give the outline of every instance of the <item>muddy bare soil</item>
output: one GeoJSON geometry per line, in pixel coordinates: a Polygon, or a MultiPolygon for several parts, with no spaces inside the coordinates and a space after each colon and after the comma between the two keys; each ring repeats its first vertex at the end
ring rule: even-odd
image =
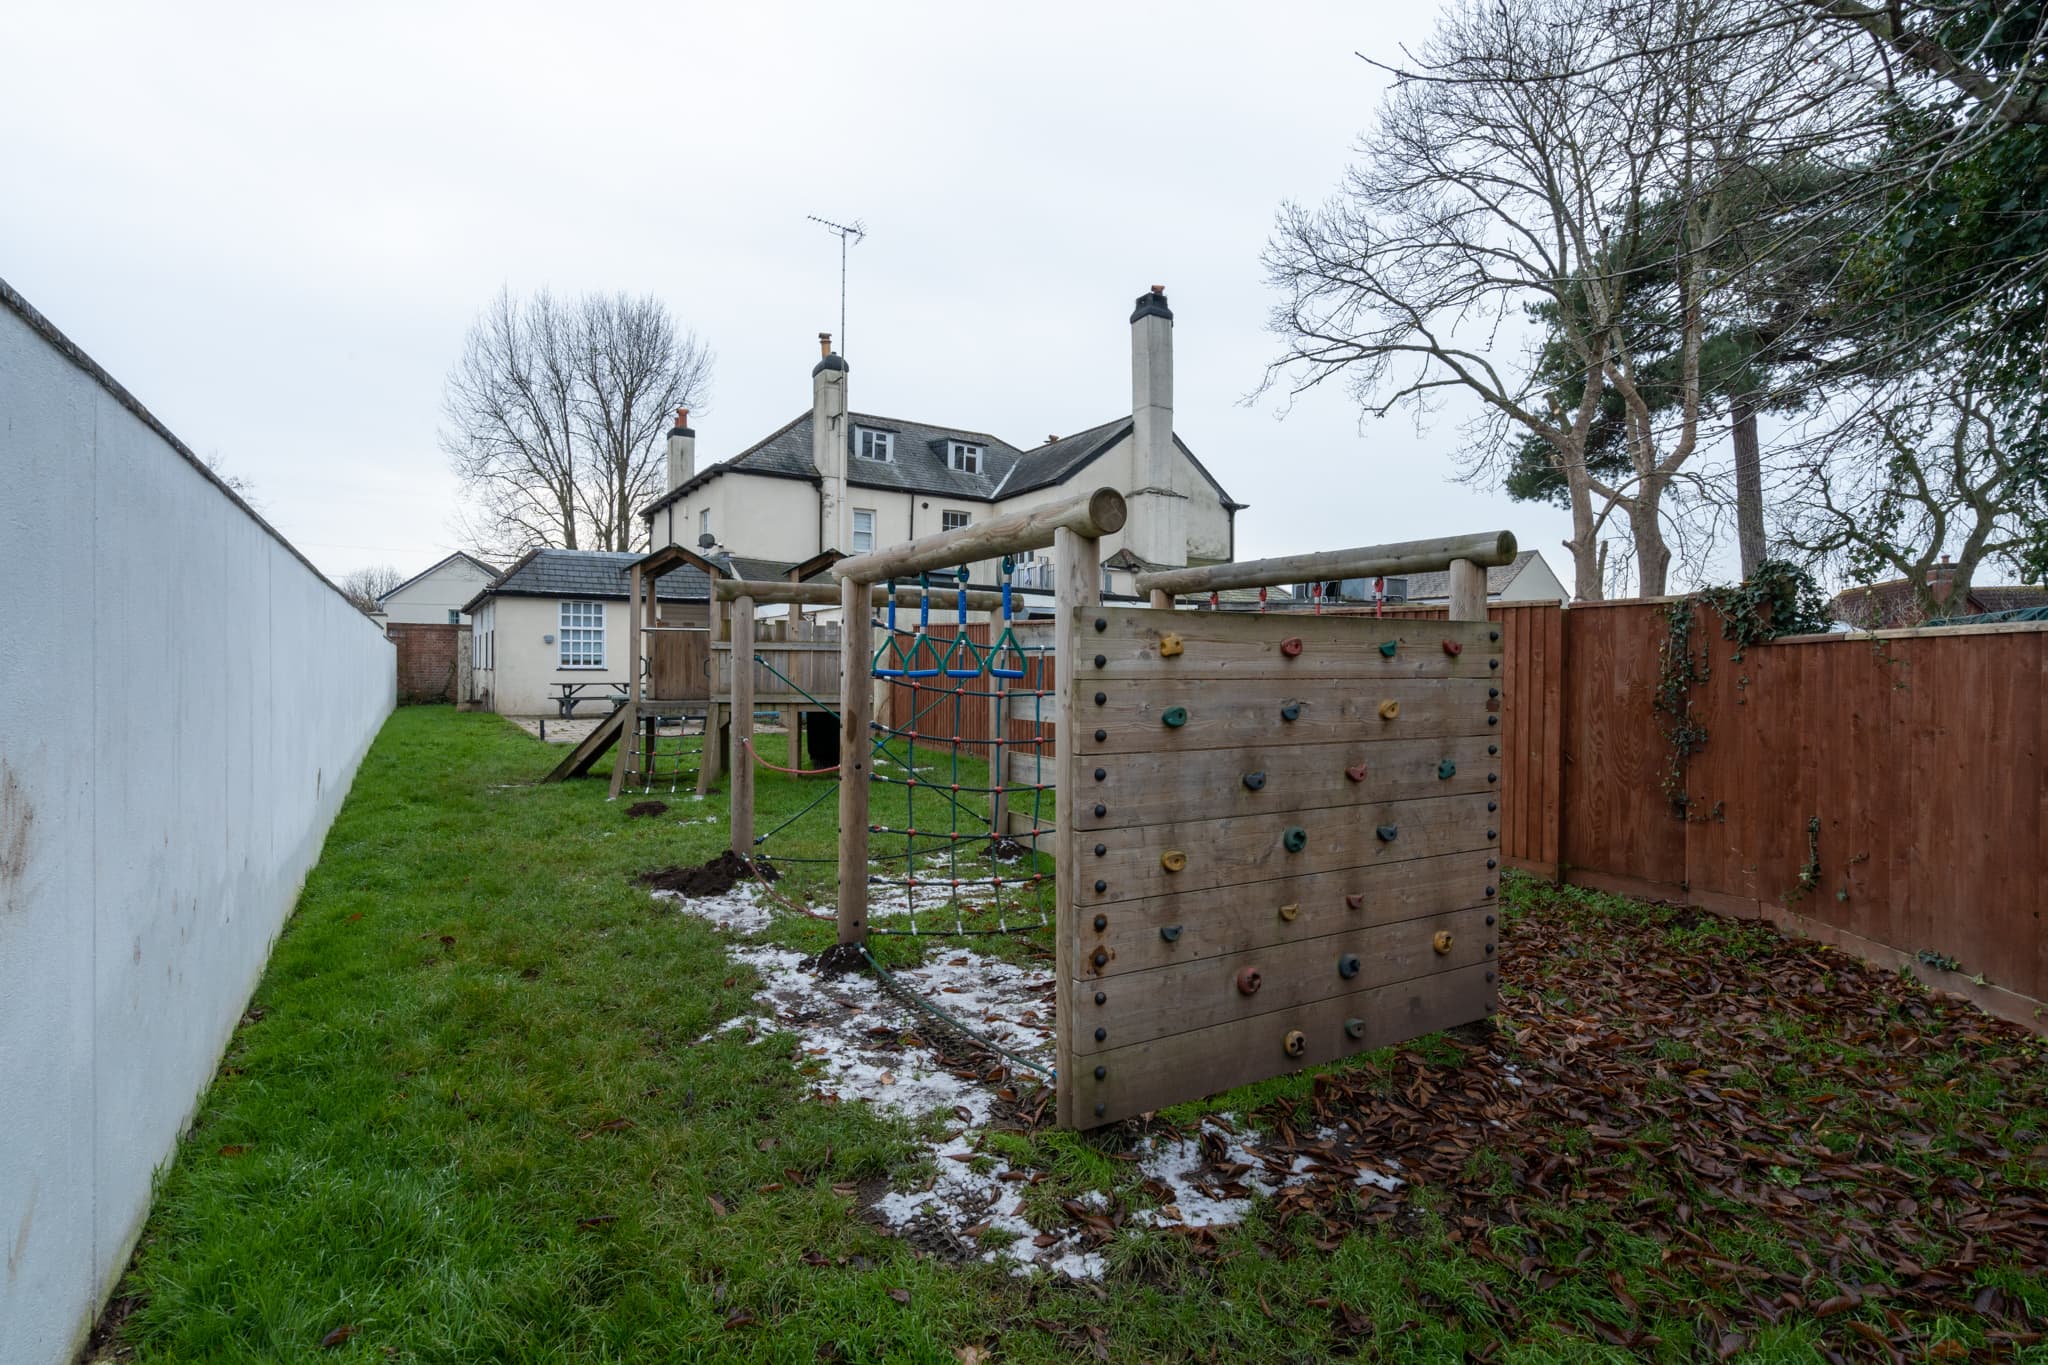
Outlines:
{"type": "Polygon", "coordinates": [[[738,882],[757,878],[771,883],[780,875],[765,862],[759,865],[728,850],[700,865],[689,867],[676,866],[642,873],[634,880],[652,890],[670,891],[689,897],[717,896],[729,893],[738,882]]]}

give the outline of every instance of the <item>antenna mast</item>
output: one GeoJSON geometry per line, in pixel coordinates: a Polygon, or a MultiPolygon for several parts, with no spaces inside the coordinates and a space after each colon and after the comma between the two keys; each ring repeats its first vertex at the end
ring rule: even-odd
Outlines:
{"type": "Polygon", "coordinates": [[[839,351],[842,356],[846,353],[846,296],[847,248],[849,244],[857,244],[868,234],[863,221],[856,218],[851,224],[843,224],[812,215],[806,215],[807,219],[827,227],[841,241],[841,288],[839,338],[839,351]]]}

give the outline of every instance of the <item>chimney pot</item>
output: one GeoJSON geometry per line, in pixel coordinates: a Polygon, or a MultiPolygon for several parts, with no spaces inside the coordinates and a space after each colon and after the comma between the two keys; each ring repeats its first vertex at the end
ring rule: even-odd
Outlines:
{"type": "Polygon", "coordinates": [[[677,410],[677,420],[676,425],[680,427],[688,427],[689,411],[688,407],[679,407],[677,410]]]}
{"type": "Polygon", "coordinates": [[[1150,292],[1155,295],[1163,295],[1165,290],[1164,286],[1159,284],[1155,284],[1150,287],[1150,292]]]}
{"type": "Polygon", "coordinates": [[[1058,441],[1061,438],[1056,434],[1048,434],[1046,440],[1048,444],[1058,441]]]}
{"type": "Polygon", "coordinates": [[[821,350],[821,355],[830,355],[832,350],[831,343],[831,334],[827,332],[818,333],[821,350]]]}

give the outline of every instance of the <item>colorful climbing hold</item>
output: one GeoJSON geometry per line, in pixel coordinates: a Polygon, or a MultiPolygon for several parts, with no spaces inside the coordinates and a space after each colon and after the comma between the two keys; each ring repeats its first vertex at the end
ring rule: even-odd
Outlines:
{"type": "Polygon", "coordinates": [[[1305,1054],[1307,1046],[1307,1041],[1303,1032],[1297,1029],[1288,1031],[1283,1040],[1283,1048],[1287,1056],[1291,1058],[1298,1058],[1305,1054]]]}
{"type": "Polygon", "coordinates": [[[1365,897],[1363,893],[1346,893],[1344,898],[1348,909],[1358,910],[1363,907],[1365,897]]]}
{"type": "Polygon", "coordinates": [[[1279,918],[1286,922],[1291,922],[1298,918],[1299,908],[1298,902],[1279,905],[1278,912],[1279,918]]]}
{"type": "Polygon", "coordinates": [[[1236,977],[1236,986],[1240,994],[1247,996],[1254,995],[1262,986],[1262,975],[1256,967],[1247,967],[1240,970],[1236,977]]]}
{"type": "Polygon", "coordinates": [[[1168,850],[1161,854],[1161,865],[1168,873],[1176,873],[1184,870],[1187,865],[1188,857],[1184,851],[1178,850],[1168,850]]]}
{"type": "Polygon", "coordinates": [[[1394,824],[1384,824],[1376,827],[1376,835],[1381,842],[1393,842],[1398,836],[1398,826],[1394,824]]]}
{"type": "Polygon", "coordinates": [[[1400,709],[1399,699],[1385,699],[1378,705],[1377,713],[1382,720],[1391,721],[1398,717],[1400,709]]]}
{"type": "Polygon", "coordinates": [[[1177,657],[1183,653],[1184,645],[1182,638],[1176,633],[1169,632],[1161,636],[1159,648],[1159,653],[1162,658],[1177,657]]]}
{"type": "Polygon", "coordinates": [[[1288,702],[1282,706],[1280,713],[1283,720],[1290,723],[1298,720],[1301,713],[1302,706],[1301,702],[1288,702]]]}
{"type": "Polygon", "coordinates": [[[1368,774],[1368,766],[1364,762],[1353,765],[1347,766],[1345,770],[1345,775],[1352,783],[1361,783],[1365,781],[1368,774]]]}
{"type": "Polygon", "coordinates": [[[1304,641],[1299,637],[1287,637],[1281,641],[1279,648],[1282,656],[1288,658],[1300,657],[1304,648],[1304,641]]]}
{"type": "Polygon", "coordinates": [[[1162,926],[1159,931],[1161,939],[1171,944],[1181,937],[1183,926],[1178,924],[1162,926]]]}
{"type": "Polygon", "coordinates": [[[1444,639],[1441,643],[1443,651],[1447,656],[1456,657],[1462,653],[1463,643],[1452,639],[1444,639]]]}
{"type": "Polygon", "coordinates": [[[1451,760],[1445,759],[1440,761],[1437,770],[1438,780],[1448,780],[1456,774],[1456,764],[1451,760]]]}
{"type": "Polygon", "coordinates": [[[1450,932],[1439,930],[1435,934],[1432,941],[1433,948],[1438,955],[1446,955],[1451,951],[1453,944],[1453,938],[1450,932]]]}
{"type": "Polygon", "coordinates": [[[1358,1018],[1350,1018],[1345,1021],[1344,1030],[1348,1037],[1355,1040],[1363,1037],[1366,1030],[1365,1022],[1358,1018]]]}
{"type": "Polygon", "coordinates": [[[1360,958],[1354,954],[1342,954],[1339,959],[1337,966],[1340,977],[1347,980],[1351,979],[1357,976],[1361,968],[1360,958]]]}
{"type": "Polygon", "coordinates": [[[1179,728],[1186,725],[1188,718],[1188,713],[1186,708],[1182,706],[1173,706],[1165,709],[1161,715],[1161,721],[1167,728],[1179,728]]]}
{"type": "Polygon", "coordinates": [[[1308,836],[1304,827],[1296,826],[1290,826],[1283,833],[1283,846],[1290,852],[1300,852],[1305,848],[1308,836]]]}
{"type": "Polygon", "coordinates": [[[1260,791],[1265,784],[1266,776],[1263,770],[1258,770],[1243,774],[1242,783],[1245,788],[1252,791],[1260,791]]]}
{"type": "Polygon", "coordinates": [[[1392,658],[1396,656],[1398,645],[1398,640],[1388,640],[1378,645],[1378,651],[1383,657],[1392,658]]]}

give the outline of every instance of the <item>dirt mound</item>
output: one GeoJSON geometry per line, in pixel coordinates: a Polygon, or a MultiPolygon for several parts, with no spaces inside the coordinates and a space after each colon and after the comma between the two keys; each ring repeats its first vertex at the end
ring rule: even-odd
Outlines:
{"type": "Polygon", "coordinates": [[[729,892],[739,882],[757,877],[768,882],[776,880],[779,874],[766,863],[757,864],[728,850],[700,865],[691,867],[676,866],[640,874],[635,880],[650,889],[675,892],[688,897],[718,896],[729,892]]]}
{"type": "Polygon", "coordinates": [[[655,800],[649,800],[636,803],[628,807],[625,813],[629,817],[647,817],[656,816],[666,813],[669,808],[666,802],[655,800]]]}

